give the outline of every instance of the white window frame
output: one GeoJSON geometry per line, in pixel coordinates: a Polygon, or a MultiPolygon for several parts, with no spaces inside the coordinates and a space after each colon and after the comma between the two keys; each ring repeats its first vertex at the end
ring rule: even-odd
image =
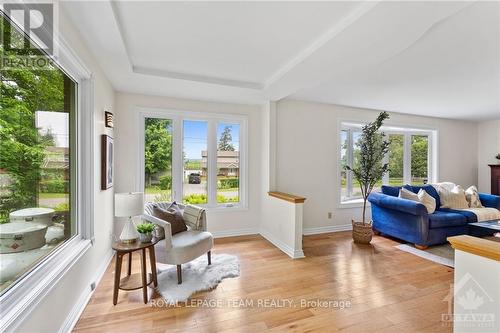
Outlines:
{"type": "Polygon", "coordinates": [[[36,264],[36,266],[26,273],[0,297],[0,332],[15,331],[44,298],[91,247],[94,242],[94,148],[94,80],[91,72],[85,64],[76,54],[62,36],[58,36],[54,41],[54,46],[58,51],[58,58],[53,60],[65,73],[77,83],[76,101],[77,100],[75,121],[76,135],[76,179],[72,179],[74,189],[72,207],[75,212],[77,230],[76,234],[36,264]]]}
{"type": "MultiPolygon", "coordinates": [[[[437,135],[438,133],[436,129],[389,125],[381,127],[380,131],[385,133],[386,136],[391,135],[404,135],[403,160],[403,184],[411,184],[411,139],[413,135],[428,136],[428,183],[436,183],[438,178],[437,169],[437,135]]],[[[361,204],[362,200],[361,196],[355,197],[351,196],[354,180],[352,172],[346,170],[346,185],[348,196],[344,198],[342,196],[341,174],[342,170],[341,161],[342,149],[340,148],[342,131],[347,131],[347,148],[346,152],[348,165],[352,165],[353,159],[353,131],[360,131],[365,124],[358,121],[339,121],[338,165],[339,172],[338,175],[339,182],[338,186],[339,190],[339,202],[341,206],[357,206],[361,204]]],[[[382,178],[382,185],[389,185],[389,172],[382,178]]],[[[384,158],[384,163],[389,161],[388,153],[384,158]]]]}
{"type": "Polygon", "coordinates": [[[199,205],[211,210],[239,210],[248,208],[248,163],[247,128],[248,118],[244,115],[221,114],[215,113],[141,107],[136,107],[139,117],[138,143],[139,153],[137,171],[138,169],[136,191],[143,192],[145,183],[144,155],[145,149],[145,119],[149,118],[168,119],[172,120],[172,134],[173,138],[172,149],[172,200],[179,202],[183,202],[183,171],[184,166],[183,155],[183,121],[204,121],[208,123],[207,136],[207,149],[208,153],[207,160],[208,171],[207,194],[207,199],[208,203],[199,205]],[[240,124],[239,143],[239,161],[240,165],[239,190],[239,203],[216,203],[217,187],[217,172],[216,168],[217,156],[217,125],[220,123],[235,124],[240,124]]]}

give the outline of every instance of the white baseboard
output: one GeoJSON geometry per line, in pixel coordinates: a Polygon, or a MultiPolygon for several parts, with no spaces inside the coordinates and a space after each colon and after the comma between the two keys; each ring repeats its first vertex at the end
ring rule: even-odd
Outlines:
{"type": "Polygon", "coordinates": [[[213,231],[215,232],[210,231],[212,234],[214,238],[232,237],[237,236],[251,235],[255,235],[259,234],[258,229],[252,228],[247,228],[245,229],[239,229],[220,231],[213,231]]]}
{"type": "Polygon", "coordinates": [[[260,234],[260,235],[277,247],[282,251],[293,259],[295,259],[304,258],[305,256],[302,249],[298,250],[295,250],[286,244],[277,239],[265,231],[261,229],[260,234]]]}
{"type": "Polygon", "coordinates": [[[303,229],[303,235],[312,235],[317,234],[328,233],[333,232],[348,231],[352,230],[352,224],[345,224],[343,225],[334,225],[322,227],[306,228],[303,229]]]}
{"type": "MultiPolygon", "coordinates": [[[[59,330],[59,333],[67,333],[72,331],[77,322],[95,290],[90,290],[90,286],[86,288],[79,298],[77,302],[73,307],[59,330]]],[[[105,256],[105,258],[103,262],[97,271],[94,280],[96,288],[97,287],[114,255],[114,251],[110,250],[105,256]]]]}

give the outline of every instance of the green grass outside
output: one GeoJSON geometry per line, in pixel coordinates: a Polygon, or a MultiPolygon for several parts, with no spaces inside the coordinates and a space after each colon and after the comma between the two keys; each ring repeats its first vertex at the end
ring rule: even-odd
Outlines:
{"type": "Polygon", "coordinates": [[[54,199],[65,198],[69,196],[69,194],[65,193],[39,193],[39,198],[42,199],[54,199]]]}
{"type": "MultiPolygon", "coordinates": [[[[405,185],[402,178],[392,178],[394,179],[389,179],[389,184],[387,185],[394,186],[400,186],[405,185]]],[[[416,181],[411,183],[413,184],[411,185],[418,185],[416,186],[423,185],[424,185],[423,181],[416,181]]],[[[344,187],[346,186],[346,180],[344,177],[341,182],[343,188],[344,187]]],[[[382,181],[380,181],[376,183],[375,186],[378,187],[383,186],[382,181]]],[[[353,186],[354,186],[358,185],[356,181],[357,180],[353,180],[353,186]]]]}

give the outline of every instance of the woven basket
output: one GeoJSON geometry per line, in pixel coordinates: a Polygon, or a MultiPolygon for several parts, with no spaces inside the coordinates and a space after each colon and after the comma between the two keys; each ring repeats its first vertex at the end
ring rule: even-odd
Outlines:
{"type": "Polygon", "coordinates": [[[369,244],[371,242],[373,233],[372,232],[372,227],[371,223],[367,223],[363,224],[362,222],[356,222],[352,220],[353,229],[352,234],[353,239],[355,243],[365,244],[369,244]]]}

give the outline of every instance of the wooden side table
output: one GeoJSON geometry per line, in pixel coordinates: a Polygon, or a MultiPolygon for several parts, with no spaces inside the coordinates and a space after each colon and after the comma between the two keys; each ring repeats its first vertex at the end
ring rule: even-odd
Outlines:
{"type": "Polygon", "coordinates": [[[154,287],[158,287],[154,245],[160,240],[154,239],[149,243],[141,243],[137,241],[131,244],[124,244],[120,242],[115,242],[111,247],[116,251],[115,274],[114,283],[113,304],[116,305],[118,297],[118,290],[132,290],[143,289],[143,298],[145,305],[148,301],[147,292],[147,286],[154,282],[154,287]],[[131,274],[132,254],[135,251],[140,251],[141,257],[141,273],[131,274]],[[122,259],[127,254],[129,254],[127,276],[121,279],[122,259]],[[149,256],[151,269],[151,274],[147,274],[146,262],[146,248],[149,252],[149,256]]]}

